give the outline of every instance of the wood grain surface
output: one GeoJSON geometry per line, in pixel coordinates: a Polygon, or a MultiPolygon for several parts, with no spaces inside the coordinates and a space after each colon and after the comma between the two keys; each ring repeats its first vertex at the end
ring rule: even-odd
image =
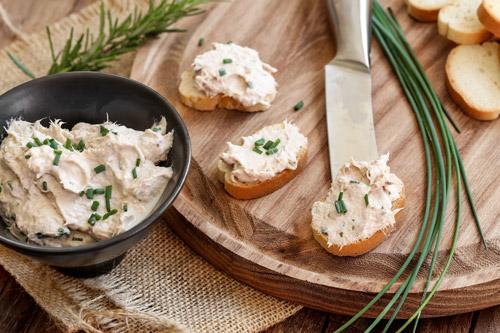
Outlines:
{"type": "MultiPolygon", "coordinates": [[[[404,181],[407,191],[407,205],[402,214],[402,227],[383,244],[369,254],[354,259],[334,257],[326,252],[312,239],[310,225],[310,206],[326,194],[330,184],[324,102],[324,66],[334,55],[334,45],[328,23],[324,1],[242,0],[218,5],[203,19],[199,17],[185,24],[191,28],[190,34],[165,36],[139,51],[132,70],[132,77],[153,87],[177,107],[188,127],[193,145],[193,164],[185,187],[174,206],[190,223],[191,230],[181,235],[192,247],[197,248],[199,240],[194,231],[198,230],[210,240],[199,253],[235,277],[271,294],[325,310],[350,313],[363,306],[369,298],[368,293],[378,292],[401,266],[412,247],[421,224],[424,206],[425,178],[423,147],[415,119],[394,75],[377,44],[373,42],[373,104],[379,152],[391,152],[391,168],[404,181]],[[278,97],[269,111],[251,114],[225,110],[199,112],[182,105],[177,92],[180,73],[188,68],[196,55],[209,49],[211,42],[230,41],[258,49],[263,60],[278,68],[277,80],[279,85],[278,97]],[[215,171],[218,159],[228,141],[234,142],[264,126],[286,119],[294,121],[309,138],[309,161],[304,171],[285,187],[264,198],[246,201],[236,200],[227,195],[217,180],[215,171]],[[305,108],[295,113],[292,106],[300,100],[305,101],[305,108]],[[203,47],[197,46],[200,37],[206,39],[203,47]]],[[[466,312],[500,303],[500,230],[497,226],[499,219],[500,179],[498,175],[500,164],[500,122],[479,122],[466,117],[449,99],[443,80],[445,59],[452,45],[437,35],[435,24],[419,24],[407,16],[403,1],[383,1],[394,10],[437,90],[462,130],[461,135],[455,135],[471,183],[473,195],[486,236],[488,249],[482,247],[470,213],[465,211],[456,253],[438,294],[426,308],[425,315],[434,316],[466,312]]],[[[435,272],[439,273],[444,266],[454,227],[455,203],[451,199],[435,272]]],[[[405,317],[417,306],[426,278],[427,261],[423,271],[417,278],[406,306],[400,314],[405,317]]]]}
{"type": "MultiPolygon", "coordinates": [[[[24,332],[28,333],[51,332],[59,332],[46,314],[4,269],[0,267],[0,332],[24,332]]],[[[4,7],[16,25],[27,33],[41,29],[46,25],[85,6],[96,0],[25,0],[21,1],[5,0],[0,0],[0,4],[4,7]]],[[[500,306],[467,314],[436,319],[423,319],[418,332],[434,333],[449,332],[472,332],[476,333],[493,332],[499,332],[500,322],[500,306]]],[[[335,328],[340,326],[348,318],[343,316],[331,314],[305,308],[296,315],[281,323],[267,330],[268,333],[289,332],[311,332],[317,333],[330,332],[335,328]]],[[[0,47],[3,47],[15,39],[11,32],[0,22],[0,47]]],[[[354,326],[351,332],[360,332],[367,327],[369,320],[363,319],[354,326]]]]}

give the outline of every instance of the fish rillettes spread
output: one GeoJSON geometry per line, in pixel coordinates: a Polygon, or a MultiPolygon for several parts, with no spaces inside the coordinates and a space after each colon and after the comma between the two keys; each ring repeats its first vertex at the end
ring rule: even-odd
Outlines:
{"type": "Polygon", "coordinates": [[[110,238],[132,228],[148,216],[154,207],[173,173],[171,168],[156,165],[161,161],[165,161],[173,143],[173,132],[166,132],[166,122],[164,118],[145,131],[139,131],[109,122],[98,124],[78,123],[70,130],[62,128],[63,122],[53,120],[47,128],[39,121],[32,123],[21,120],[13,120],[6,129],[7,135],[0,146],[0,214],[13,234],[30,242],[50,246],[74,246],[110,238]]]}

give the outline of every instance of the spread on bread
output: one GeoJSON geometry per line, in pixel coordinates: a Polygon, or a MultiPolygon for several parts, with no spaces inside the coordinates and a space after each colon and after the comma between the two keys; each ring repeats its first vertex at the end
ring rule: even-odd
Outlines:
{"type": "Polygon", "coordinates": [[[70,130],[62,128],[62,122],[53,120],[47,128],[38,121],[34,123],[20,120],[13,120],[7,129],[7,135],[0,145],[0,214],[15,236],[37,244],[51,246],[74,246],[109,238],[132,228],[150,214],[163,190],[172,176],[172,168],[155,165],[166,159],[173,142],[173,132],[166,132],[166,122],[163,117],[160,122],[142,132],[109,122],[98,124],[78,123],[70,130]]]}
{"type": "Polygon", "coordinates": [[[258,197],[268,194],[282,186],[296,175],[306,160],[308,138],[301,134],[297,126],[285,120],[281,123],[265,127],[253,134],[242,138],[241,144],[227,143],[227,149],[223,152],[218,166],[220,179],[225,185],[225,189],[236,198],[245,199],[258,197]]]}
{"type": "Polygon", "coordinates": [[[272,74],[278,70],[261,61],[258,52],[250,48],[237,45],[233,43],[214,43],[212,49],[197,56],[191,65],[191,69],[183,73],[179,89],[182,101],[189,106],[202,110],[212,110],[218,107],[229,109],[236,109],[244,111],[261,111],[269,108],[277,93],[277,84],[272,74]]]}
{"type": "Polygon", "coordinates": [[[312,226],[315,236],[326,249],[338,255],[352,255],[352,253],[342,253],[342,249],[357,243],[361,248],[354,255],[365,253],[373,248],[364,248],[362,242],[374,236],[377,232],[388,233],[394,228],[396,221],[395,215],[402,209],[402,205],[399,201],[404,197],[402,181],[394,174],[390,172],[390,168],[387,164],[390,155],[386,154],[374,161],[369,162],[352,160],[343,166],[338,173],[325,200],[314,203],[312,209],[312,226]]]}

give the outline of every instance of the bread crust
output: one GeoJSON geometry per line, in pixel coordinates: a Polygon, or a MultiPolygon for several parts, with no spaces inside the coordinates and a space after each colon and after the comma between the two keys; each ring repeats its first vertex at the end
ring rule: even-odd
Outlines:
{"type": "Polygon", "coordinates": [[[194,71],[191,69],[182,73],[180,82],[178,88],[181,102],[187,106],[202,111],[211,111],[218,108],[242,111],[247,112],[255,112],[268,110],[270,107],[259,103],[252,106],[244,106],[242,103],[231,97],[220,94],[213,96],[208,96],[194,85],[194,71]]]}
{"type": "Polygon", "coordinates": [[[477,14],[480,21],[485,27],[486,29],[492,33],[498,38],[500,37],[500,22],[499,18],[495,17],[494,13],[491,13],[489,9],[485,6],[485,1],[483,1],[480,5],[477,10],[477,14]]]}
{"type": "Polygon", "coordinates": [[[307,147],[303,147],[299,152],[298,157],[298,164],[296,169],[286,169],[270,179],[264,181],[253,183],[246,183],[235,181],[231,179],[231,168],[224,162],[220,159],[218,166],[218,178],[220,182],[222,182],[227,193],[237,199],[246,200],[258,198],[269,194],[277,190],[285,185],[299,174],[304,168],[307,163],[307,147]]]}
{"type": "MultiPolygon", "coordinates": [[[[396,230],[399,224],[399,221],[401,210],[395,214],[396,223],[392,226],[389,226],[376,232],[372,236],[354,243],[342,246],[336,245],[337,244],[328,245],[328,237],[324,235],[318,230],[313,229],[313,236],[320,245],[327,251],[337,256],[349,256],[349,257],[362,255],[371,251],[380,245],[392,232],[396,230]]],[[[405,188],[403,187],[399,198],[392,202],[392,209],[402,209],[405,205],[406,199],[405,188]]]]}
{"type": "Polygon", "coordinates": [[[419,7],[410,0],[406,0],[407,6],[407,8],[408,14],[418,21],[427,22],[433,22],[437,21],[440,8],[435,8],[431,9],[423,8],[419,7]]]}
{"type": "MultiPolygon", "coordinates": [[[[449,93],[452,98],[461,108],[466,114],[475,119],[483,121],[493,120],[499,118],[500,110],[491,110],[485,111],[475,107],[473,102],[468,100],[459,92],[455,86],[450,62],[453,61],[453,56],[456,51],[456,48],[449,53],[447,61],[445,67],[445,82],[449,93]]],[[[500,46],[499,49],[499,62],[500,60],[500,46]]]]}

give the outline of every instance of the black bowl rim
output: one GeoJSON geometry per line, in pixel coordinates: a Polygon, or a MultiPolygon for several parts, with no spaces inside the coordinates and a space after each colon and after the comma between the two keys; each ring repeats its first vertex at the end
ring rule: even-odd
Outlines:
{"type": "Polygon", "coordinates": [[[79,254],[105,248],[126,240],[141,232],[162,216],[166,209],[170,207],[179,194],[186,180],[190,167],[192,150],[190,138],[185,124],[175,107],[161,95],[149,86],[135,80],[118,75],[98,72],[84,71],[77,71],[75,72],[61,73],[46,76],[28,81],[17,86],[9,90],[0,96],[0,98],[9,94],[18,89],[36,84],[44,81],[79,78],[104,78],[125,81],[151,93],[159,98],[173,114],[181,126],[175,131],[186,141],[187,155],[187,160],[184,164],[184,168],[180,172],[180,176],[178,181],[172,192],[158,208],[155,212],[132,228],[116,236],[109,239],[74,247],[50,247],[37,245],[33,245],[10,239],[0,235],[0,242],[17,249],[35,254],[55,254],[62,255],[79,254]]]}

